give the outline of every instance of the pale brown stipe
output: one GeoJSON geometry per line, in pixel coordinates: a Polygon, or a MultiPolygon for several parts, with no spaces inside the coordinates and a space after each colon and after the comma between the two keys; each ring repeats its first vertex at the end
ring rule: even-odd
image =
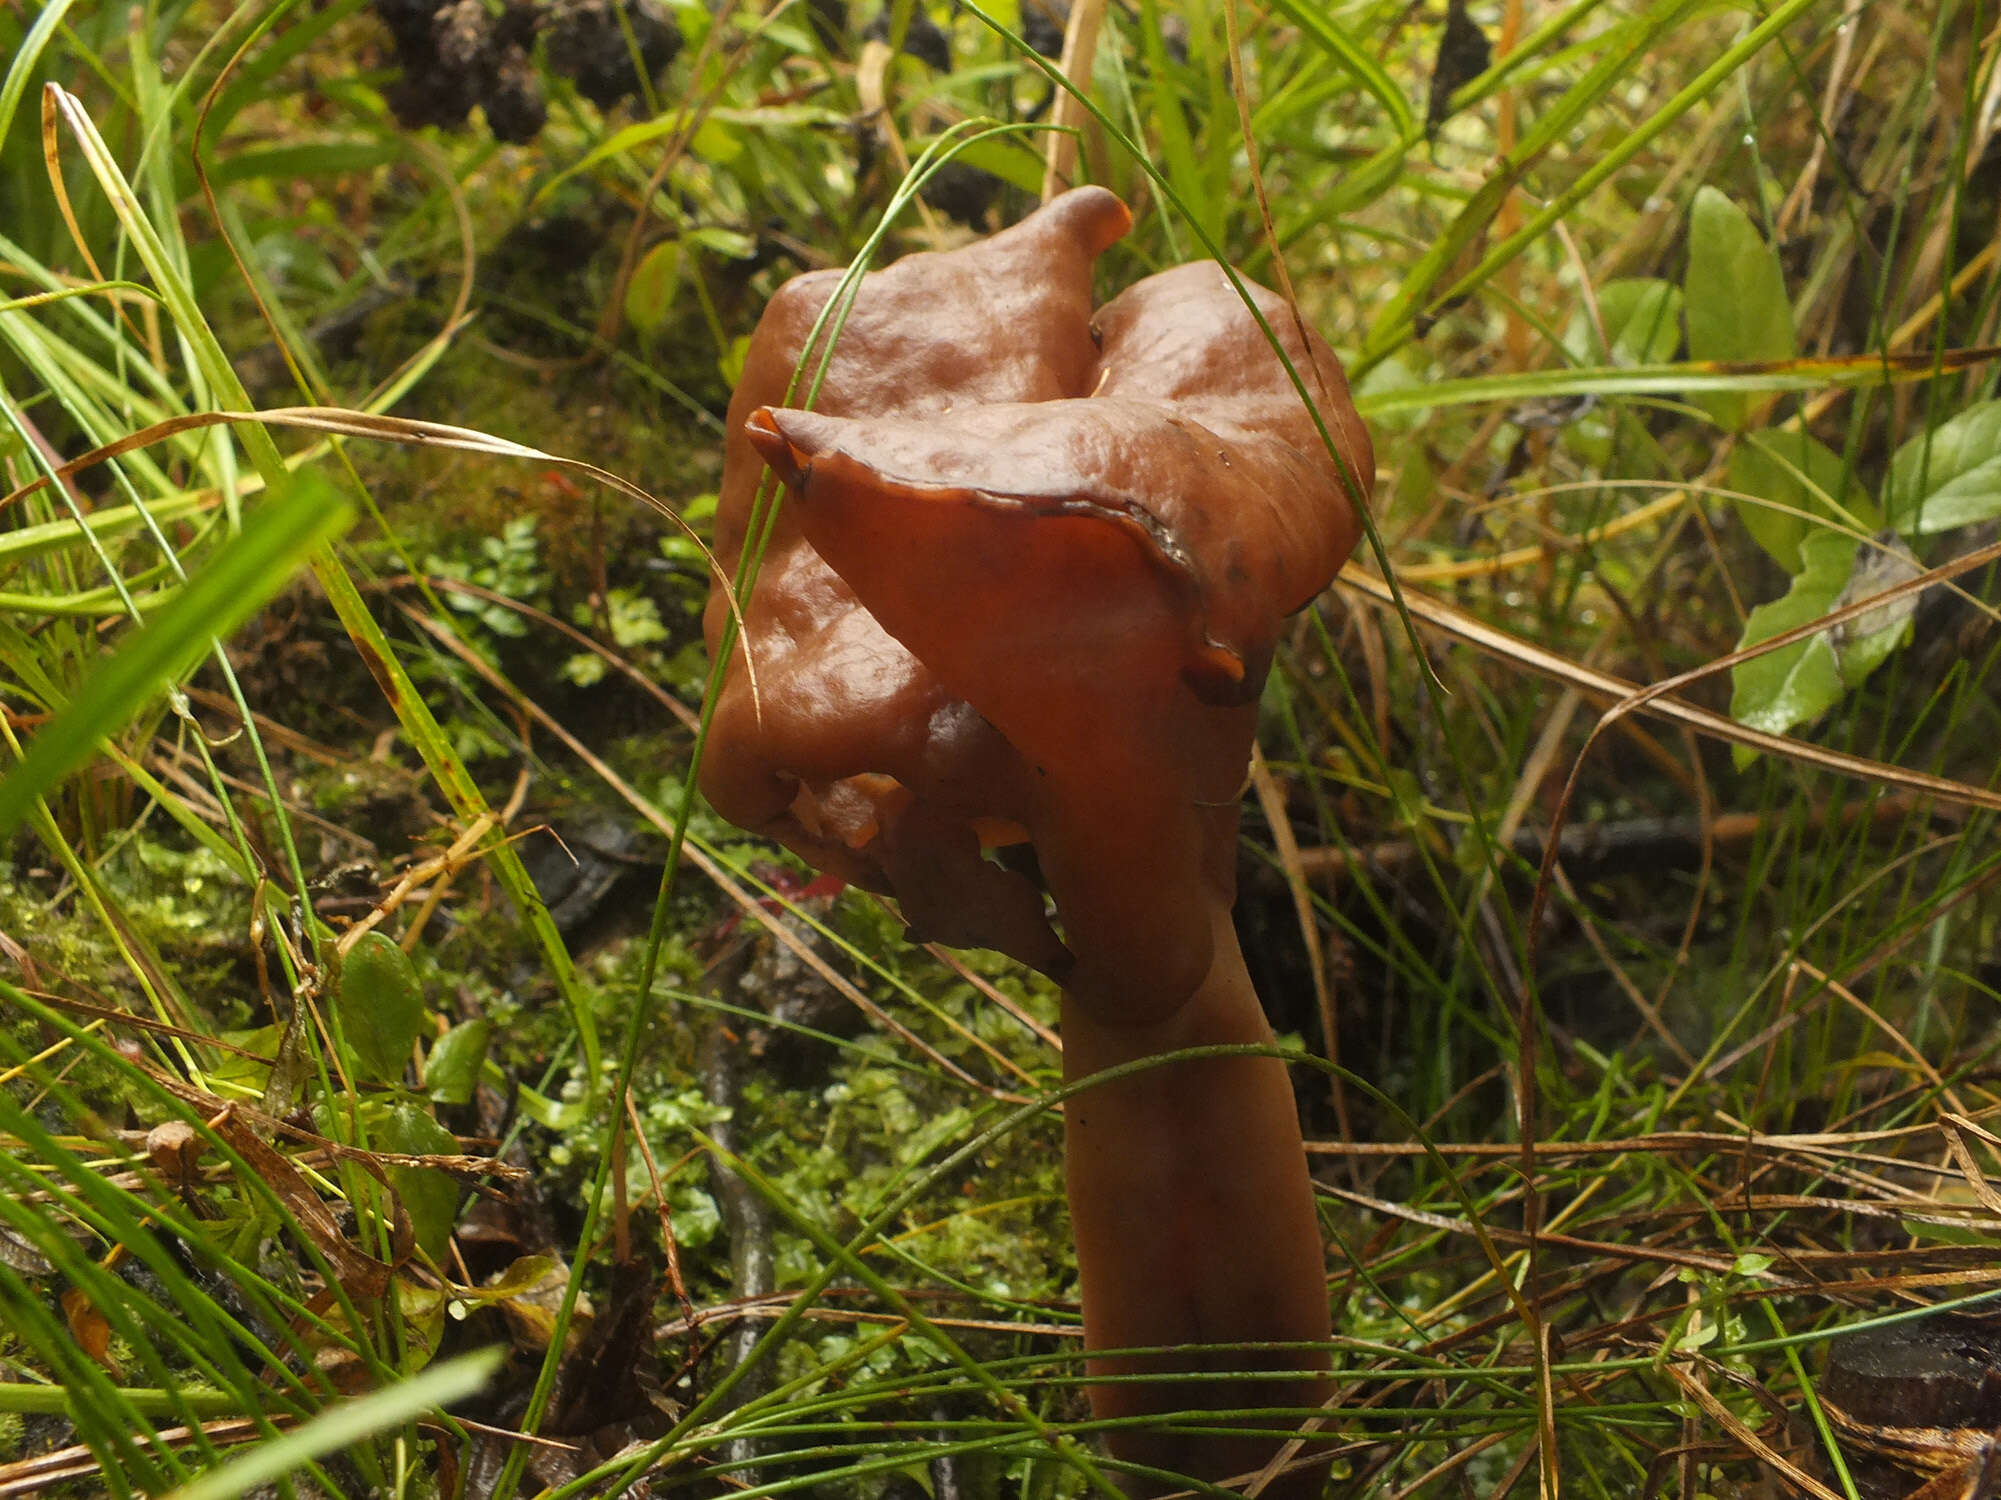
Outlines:
{"type": "MultiPolygon", "coordinates": [[[[1067,1078],[1186,1047],[1270,1041],[1230,924],[1239,800],[1262,686],[1283,620],[1323,590],[1358,538],[1349,492],[1277,358],[1220,267],[1195,263],[1146,279],[1091,314],[1091,263],[1130,223],[1116,197],[1092,187],[1066,194],[1011,230],[956,252],[914,255],[863,278],[814,411],[777,407],[836,277],[826,272],[789,282],[760,323],[732,409],[715,552],[734,569],[766,462],[789,489],[744,618],[761,704],[738,660],[718,702],[702,782],[717,810],[867,888],[894,895],[921,936],[1005,952],[1061,980],[1067,1078]]],[[[1324,1359],[1197,1346],[1325,1339],[1328,1329],[1322,1248],[1289,1083],[1277,1060],[1242,1058],[1169,1064],[1076,1097],[1065,1112],[1071,1189],[1089,1347],[1185,1346],[1154,1360],[1094,1359],[1093,1373],[1179,1372],[1187,1382],[1093,1387],[1099,1415],[1317,1402],[1324,1359]],[[1300,1378],[1244,1384],[1204,1374],[1298,1369],[1300,1378]]],[[[1347,469],[1366,494],[1374,460],[1330,349],[1304,345],[1282,300],[1256,286],[1250,292],[1312,388],[1347,469]]],[[[1275,1444],[1133,1431],[1111,1440],[1119,1457],[1214,1478],[1263,1463],[1275,1444]]],[[[718,596],[706,617],[712,648],[728,615],[718,596]]]]}

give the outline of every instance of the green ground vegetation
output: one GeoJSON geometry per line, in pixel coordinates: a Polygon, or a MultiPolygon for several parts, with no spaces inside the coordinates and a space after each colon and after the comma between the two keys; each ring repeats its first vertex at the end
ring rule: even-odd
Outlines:
{"type": "Polygon", "coordinates": [[[724,825],[687,789],[708,674],[699,631],[727,392],[764,301],[793,272],[960,242],[1033,206],[1053,125],[1075,92],[1079,170],[1136,208],[1103,285],[1212,252],[1290,293],[1343,356],[1381,460],[1370,543],[1290,635],[1263,699],[1266,774],[1246,795],[1239,923],[1294,1072],[1321,1195],[1340,1397],[1316,1436],[1340,1496],[1902,1494],[1920,1482],[1824,1384],[1834,1338],[2001,1291],[1997,537],[2001,537],[2001,20],[1990,0],[1454,0],[1120,0],[1074,81],[1036,51],[1063,23],[1041,0],[453,6],[485,62],[396,50],[419,5],[12,2],[0,19],[0,1462],[3,1493],[488,1496],[684,1491],[946,1500],[1102,1491],[1082,1385],[1047,984],[997,960],[915,947],[890,912],[724,825]],[[617,43],[591,73],[557,39],[590,11],[617,43]]]}

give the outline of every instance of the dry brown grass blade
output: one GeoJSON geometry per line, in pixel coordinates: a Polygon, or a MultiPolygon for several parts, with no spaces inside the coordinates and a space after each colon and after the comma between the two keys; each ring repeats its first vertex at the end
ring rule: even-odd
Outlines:
{"type": "Polygon", "coordinates": [[[1846,1500],[1843,1496],[1826,1486],[1780,1454],[1735,1414],[1699,1380],[1689,1366],[1679,1361],[1671,1361],[1666,1366],[1667,1372],[1696,1403],[1743,1447],[1785,1480],[1819,1500],[1846,1500]]]}
{"type": "MultiPolygon", "coordinates": [[[[1606,710],[1580,749],[1553,814],[1546,848],[1526,921],[1528,961],[1532,965],[1564,825],[1591,752],[1600,737],[1628,714],[1673,701],[1671,693],[1755,658],[1816,635],[1896,601],[1917,596],[1926,588],[2001,559],[2001,541],[1972,551],[1822,617],[1645,688],[1632,690],[1606,710]]],[[[1912,790],[1926,790],[1945,799],[2001,810],[2001,793],[1831,751],[1786,737],[1751,730],[1719,715],[1708,715],[1737,734],[1753,737],[1735,741],[1834,771],[1912,790]]]]}
{"type": "MultiPolygon", "coordinates": [[[[1849,1153],[1863,1143],[1908,1141],[1937,1134],[1935,1125],[1919,1125],[1879,1131],[1777,1134],[1709,1132],[1660,1132],[1627,1138],[1586,1141],[1551,1141],[1540,1144],[1537,1157],[1548,1162],[1642,1153],[1753,1151],[1781,1158],[1799,1152],[1849,1153]]],[[[1308,1153],[1349,1152],[1359,1156],[1404,1157],[1470,1157],[1513,1161],[1520,1149],[1509,1142],[1358,1142],[1348,1146],[1329,1142],[1307,1142],[1308,1153]]]]}
{"type": "Polygon", "coordinates": [[[388,1290],[394,1267],[362,1251],[348,1238],[337,1216],[289,1157],[272,1147],[233,1110],[225,1107],[209,1125],[281,1201],[297,1227],[323,1255],[348,1296],[360,1300],[379,1298],[388,1290]]]}
{"type": "MultiPolygon", "coordinates": [[[[1413,618],[1508,663],[1579,689],[1585,695],[1615,704],[1593,734],[1603,730],[1615,716],[1641,711],[1686,726],[1713,738],[1845,776],[1901,788],[1963,805],[2001,811],[2001,791],[1983,788],[1754,729],[1672,696],[1678,689],[1748,659],[1809,636],[2001,558],[2001,542],[1983,548],[1799,628],[1645,689],[1611,674],[1583,666],[1443,602],[1406,588],[1403,592],[1413,618]]],[[[1383,607],[1391,607],[1392,596],[1383,580],[1351,564],[1338,578],[1338,585],[1383,607]]],[[[1560,825],[1548,834],[1553,849],[1560,825]]]]}
{"type": "Polygon", "coordinates": [[[364,1167],[417,1166],[437,1168],[468,1181],[492,1178],[516,1182],[527,1180],[532,1174],[526,1169],[492,1157],[468,1155],[431,1155],[385,1152],[344,1144],[269,1114],[245,1101],[229,1100],[192,1085],[151,1064],[140,1063],[152,1081],[212,1122],[226,1116],[232,1128],[214,1127],[233,1146],[236,1132],[284,1137],[333,1161],[352,1162],[364,1167]]]}
{"type": "MultiPolygon", "coordinates": [[[[103,1472],[103,1465],[88,1445],[77,1444],[0,1465],[0,1500],[33,1494],[64,1481],[84,1479],[103,1472]]],[[[216,1446],[235,1445],[263,1437],[273,1425],[281,1430],[292,1425],[292,1417],[275,1412],[262,1424],[250,1418],[234,1417],[203,1423],[198,1434],[206,1444],[216,1446]]],[[[193,1442],[198,1430],[183,1425],[152,1432],[135,1434],[140,1440],[176,1447],[193,1442]]]]}
{"type": "MultiPolygon", "coordinates": [[[[197,116],[191,158],[209,215],[256,309],[300,391],[311,397],[326,397],[327,391],[314,389],[271,310],[235,239],[230,234],[213,186],[202,141],[211,111],[235,70],[263,38],[262,28],[251,29],[205,91],[197,116]]],[[[393,388],[404,372],[450,341],[468,322],[477,269],[476,236],[471,210],[460,179],[439,147],[411,131],[400,137],[438,183],[452,209],[459,236],[461,274],[452,305],[438,332],[376,388],[371,396],[393,388]]]]}
{"type": "Polygon", "coordinates": [[[1072,184],[1080,132],[1090,117],[1075,95],[1090,93],[1097,44],[1105,8],[1105,0],[1075,0],[1069,10],[1058,69],[1076,93],[1058,87],[1050,121],[1052,128],[1047,144],[1041,198],[1045,203],[1072,184]]]}
{"type": "MultiPolygon", "coordinates": [[[[1570,1250],[1615,1261],[1664,1264],[1728,1276],[1737,1262],[1735,1253],[1677,1249],[1640,1243],[1626,1244],[1592,1239],[1546,1230],[1535,1236],[1536,1242],[1546,1246],[1570,1250]]],[[[1526,1249],[1531,1239],[1525,1232],[1497,1225],[1484,1225],[1471,1218],[1442,1214],[1370,1195],[1322,1184],[1318,1191],[1371,1212],[1449,1234],[1490,1238],[1494,1245],[1526,1249]]]]}
{"type": "Polygon", "coordinates": [[[1323,1027],[1325,1055],[1334,1069],[1327,1075],[1341,1141],[1354,1139],[1340,1064],[1340,1050],[1338,1024],[1312,897],[1282,793],[1260,748],[1253,744],[1249,777],[1271,836],[1273,848],[1293,901],[1300,936],[1306,949],[1319,1017],[1323,1027]]]}
{"type": "Polygon", "coordinates": [[[307,406],[243,412],[219,411],[187,414],[156,423],[84,453],[0,497],[0,511],[54,483],[58,483],[87,468],[185,432],[217,426],[250,423],[415,446],[448,449],[488,457],[548,464],[605,486],[650,508],[680,530],[700,551],[711,575],[726,586],[730,582],[703,539],[676,509],[622,477],[590,463],[470,429],[414,419],[374,414],[346,408],[307,406]]]}
{"type": "MultiPolygon", "coordinates": [[[[61,483],[80,470],[184,432],[219,425],[255,423],[324,433],[330,435],[451,449],[489,457],[548,464],[606,486],[647,506],[672,524],[697,547],[711,576],[718,581],[740,636],[745,628],[734,588],[705,541],[676,510],[638,486],[596,465],[457,426],[330,407],[289,407],[250,412],[208,412],[188,414],[160,422],[93,449],[0,497],[0,511],[53,483],[61,483]]],[[[746,676],[754,700],[758,697],[755,667],[746,649],[744,656],[746,676]]]]}
{"type": "MultiPolygon", "coordinates": [[[[568,637],[581,650],[595,655],[679,721],[691,733],[699,733],[700,719],[689,707],[615,651],[563,619],[491,588],[434,574],[421,580],[437,592],[462,594],[519,615],[537,625],[568,637]]],[[[383,587],[394,587],[417,584],[421,581],[414,575],[399,575],[383,580],[383,587]]]]}
{"type": "MultiPolygon", "coordinates": [[[[692,842],[683,842],[682,853],[749,918],[765,929],[822,980],[874,1022],[963,1084],[1002,1102],[1023,1103],[1027,1098],[982,1082],[918,1037],[828,964],[825,959],[714,860],[692,842]]],[[[421,612],[405,607],[405,615],[562,743],[611,789],[658,831],[672,838],[675,824],[544,709],[522,693],[442,625],[421,612]]],[[[1021,1072],[983,1039],[962,1030],[967,1039],[1002,1065],[1021,1072]]]]}
{"type": "MultiPolygon", "coordinates": [[[[62,171],[58,125],[61,96],[55,85],[51,84],[43,90],[41,102],[41,139],[44,165],[52,192],[73,244],[93,279],[101,282],[106,280],[83,233],[70,198],[62,171]]],[[[121,302],[120,313],[128,327],[132,326],[121,302]]]]}

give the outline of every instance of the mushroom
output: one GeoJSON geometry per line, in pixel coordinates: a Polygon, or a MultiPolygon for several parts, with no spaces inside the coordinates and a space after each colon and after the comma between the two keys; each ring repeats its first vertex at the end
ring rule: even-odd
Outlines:
{"type": "MultiPolygon", "coordinates": [[[[755,332],[731,410],[715,552],[730,572],[768,524],[735,655],[716,703],[701,785],[718,812],[861,886],[896,897],[915,935],[1008,953],[1060,982],[1066,1081],[1191,1047],[1271,1042],[1231,924],[1239,802],[1263,684],[1283,621],[1322,591],[1355,544],[1373,456],[1332,352],[1269,290],[1246,289],[1316,397],[1338,464],[1232,280],[1215,263],[1191,263],[1142,280],[1092,314],[1091,264],[1131,223],[1126,207],[1104,189],[1079,188],[992,238],[946,253],[913,254],[861,279],[833,349],[806,344],[839,274],[814,272],[782,286],[755,332]],[[757,520],[766,464],[788,490],[775,520],[757,520]],[[784,404],[824,355],[827,367],[811,410],[784,404]]],[[[1279,1059],[1240,1056],[1169,1061],[1078,1093],[1065,1106],[1067,1167],[1095,1412],[1101,1419],[1317,1403],[1324,1397],[1328,1319],[1323,1250],[1291,1088],[1279,1059]]],[[[1109,1429],[1113,1454],[1136,1465],[1213,1479],[1263,1464],[1276,1442],[1137,1423],[1109,1429]]],[[[714,652],[731,614],[720,585],[704,622],[714,652]]]]}

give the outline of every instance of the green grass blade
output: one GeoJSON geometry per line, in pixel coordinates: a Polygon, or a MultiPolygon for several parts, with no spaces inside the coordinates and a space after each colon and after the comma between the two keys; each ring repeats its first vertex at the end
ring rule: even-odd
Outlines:
{"type": "Polygon", "coordinates": [[[228,1500],[294,1472],[316,1458],[347,1448],[374,1434],[396,1427],[427,1411],[480,1391],[503,1362],[506,1350],[496,1345],[434,1366],[416,1376],[333,1407],[279,1439],[263,1442],[250,1452],[171,1493],[169,1500],[228,1500]]]}
{"type": "Polygon", "coordinates": [[[1384,106],[1394,129],[1400,136],[1411,131],[1416,123],[1411,106],[1385,70],[1317,6],[1302,0],[1274,0],[1274,8],[1306,33],[1339,69],[1351,76],[1359,86],[1384,106]]]}
{"type": "Polygon", "coordinates": [[[73,0],[51,0],[36,18],[14,58],[0,89],[0,141],[7,137],[22,96],[43,52],[61,24],[73,0]]]}
{"type": "Polygon", "coordinates": [[[256,512],[239,534],[109,661],[95,671],[71,703],[37,735],[20,764],[0,782],[0,832],[13,829],[41,797],[93,754],[98,742],[129,721],[150,697],[279,590],[311,551],[346,527],[352,510],[327,479],[310,473],[299,478],[284,497],[256,512]]]}

